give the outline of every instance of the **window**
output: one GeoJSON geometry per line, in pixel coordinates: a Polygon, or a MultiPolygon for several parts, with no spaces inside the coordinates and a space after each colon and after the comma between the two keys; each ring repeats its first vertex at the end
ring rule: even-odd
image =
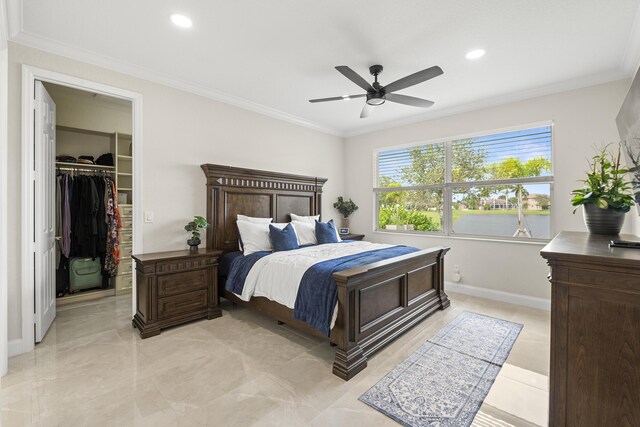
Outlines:
{"type": "Polygon", "coordinates": [[[551,200],[553,180],[551,159],[552,127],[548,125],[539,127],[381,151],[376,153],[376,184],[374,190],[377,205],[376,218],[377,228],[392,231],[402,230],[418,233],[428,233],[455,236],[477,236],[520,239],[549,239],[551,235],[551,200]]]}

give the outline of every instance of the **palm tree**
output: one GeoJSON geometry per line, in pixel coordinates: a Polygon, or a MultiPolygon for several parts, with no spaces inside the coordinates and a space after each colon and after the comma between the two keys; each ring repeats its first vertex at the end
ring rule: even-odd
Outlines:
{"type": "MultiPolygon", "coordinates": [[[[511,157],[488,167],[493,179],[505,179],[522,178],[538,176],[544,171],[548,171],[552,168],[549,160],[542,157],[536,157],[528,160],[524,163],[518,158],[511,157]]],[[[517,196],[518,210],[518,227],[513,237],[531,237],[530,231],[526,229],[524,222],[523,204],[522,197],[528,195],[528,193],[522,184],[510,186],[504,186],[506,191],[515,191],[517,196]]]]}

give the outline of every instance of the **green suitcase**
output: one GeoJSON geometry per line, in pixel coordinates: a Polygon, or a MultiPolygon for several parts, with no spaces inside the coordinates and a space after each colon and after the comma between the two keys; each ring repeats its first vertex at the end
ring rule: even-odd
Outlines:
{"type": "Polygon", "coordinates": [[[73,293],[82,290],[101,287],[102,285],[101,263],[98,257],[94,259],[90,258],[71,258],[69,266],[70,284],[70,292],[73,293]]]}

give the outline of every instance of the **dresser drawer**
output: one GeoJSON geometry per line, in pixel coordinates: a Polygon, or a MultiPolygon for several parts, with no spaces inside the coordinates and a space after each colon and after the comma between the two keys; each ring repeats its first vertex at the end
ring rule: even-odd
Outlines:
{"type": "Polygon", "coordinates": [[[132,274],[122,275],[116,276],[116,287],[115,285],[117,295],[130,292],[132,288],[132,274]]]}
{"type": "Polygon", "coordinates": [[[188,259],[184,259],[168,261],[162,261],[157,263],[156,272],[159,273],[167,273],[172,272],[192,269],[205,267],[207,258],[192,258],[188,259]]]}
{"type": "Polygon", "coordinates": [[[126,205],[122,204],[118,206],[121,217],[129,216],[129,218],[132,214],[133,207],[130,204],[126,205]]]}
{"type": "Polygon", "coordinates": [[[118,231],[118,235],[119,243],[125,244],[133,242],[132,241],[132,230],[130,229],[121,229],[118,231]]]}
{"type": "Polygon", "coordinates": [[[121,260],[118,266],[117,272],[117,276],[122,275],[132,274],[133,267],[133,263],[131,258],[130,257],[125,259],[121,257],[121,260]]]}
{"type": "Polygon", "coordinates": [[[120,257],[122,261],[129,260],[131,259],[132,251],[132,245],[128,244],[124,244],[119,246],[120,252],[120,257]]]}
{"type": "Polygon", "coordinates": [[[132,217],[130,216],[122,216],[121,218],[122,228],[125,229],[131,229],[132,227],[132,217]]]}
{"type": "Polygon", "coordinates": [[[158,305],[157,307],[159,319],[167,318],[183,314],[193,313],[207,308],[207,289],[203,289],[178,295],[170,296],[158,299],[158,305]]]}
{"type": "Polygon", "coordinates": [[[158,276],[158,296],[161,297],[186,293],[196,290],[207,289],[207,272],[204,270],[192,271],[158,276]]]}

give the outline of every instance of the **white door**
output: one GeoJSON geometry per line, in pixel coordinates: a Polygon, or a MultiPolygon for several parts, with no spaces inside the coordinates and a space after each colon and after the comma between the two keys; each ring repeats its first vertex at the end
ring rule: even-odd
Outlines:
{"type": "Polygon", "coordinates": [[[35,222],[34,226],[35,270],[34,275],[35,315],[35,342],[41,342],[56,316],[55,251],[55,156],[56,106],[41,82],[36,80],[35,95],[35,139],[34,143],[35,159],[35,222]]]}

